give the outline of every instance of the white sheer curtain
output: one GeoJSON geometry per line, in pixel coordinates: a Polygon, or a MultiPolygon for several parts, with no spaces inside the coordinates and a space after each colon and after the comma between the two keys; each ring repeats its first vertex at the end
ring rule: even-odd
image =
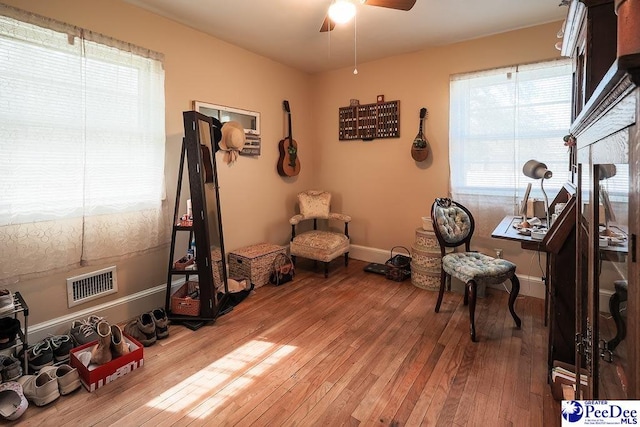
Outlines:
{"type": "Polygon", "coordinates": [[[571,115],[571,94],[572,70],[568,59],[549,62],[511,67],[452,76],[450,86],[450,164],[452,197],[466,206],[474,213],[478,235],[488,237],[504,215],[518,213],[518,205],[528,182],[533,182],[532,197],[543,199],[539,182],[534,182],[522,174],[522,167],[526,161],[534,159],[544,162],[554,174],[552,179],[545,181],[545,189],[551,199],[570,177],[568,148],[564,146],[563,137],[569,130],[571,115]]]}
{"type": "Polygon", "coordinates": [[[167,242],[169,228],[164,187],[165,112],[164,103],[164,74],[161,55],[62,23],[0,5],[0,163],[0,281],[7,283],[28,275],[64,269],[93,262],[105,262],[162,245],[167,242]]]}

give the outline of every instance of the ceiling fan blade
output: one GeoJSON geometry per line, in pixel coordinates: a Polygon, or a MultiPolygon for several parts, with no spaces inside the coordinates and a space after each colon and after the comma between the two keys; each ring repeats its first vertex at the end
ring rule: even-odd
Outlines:
{"type": "Polygon", "coordinates": [[[394,9],[407,11],[411,9],[415,4],[416,0],[366,0],[365,3],[367,5],[383,7],[394,9]]]}
{"type": "Polygon", "coordinates": [[[320,32],[325,32],[334,30],[335,24],[327,15],[324,20],[320,29],[320,32]]]}

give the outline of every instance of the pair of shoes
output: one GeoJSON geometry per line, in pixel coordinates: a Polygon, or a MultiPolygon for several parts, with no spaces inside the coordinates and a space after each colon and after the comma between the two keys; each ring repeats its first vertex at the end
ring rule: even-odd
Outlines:
{"type": "Polygon", "coordinates": [[[94,315],[90,315],[86,320],[74,320],[72,323],[69,334],[73,340],[76,346],[78,346],[98,340],[98,336],[96,330],[96,325],[104,318],[94,315]]]}
{"type": "Polygon", "coordinates": [[[144,313],[142,314],[125,325],[124,332],[139,342],[145,347],[153,345],[157,339],[155,330],[156,330],[153,316],[149,313],[144,313]]]}
{"type": "Polygon", "coordinates": [[[46,339],[49,341],[53,351],[54,359],[56,363],[65,362],[65,363],[69,361],[69,355],[74,346],[73,341],[69,335],[55,335],[46,339]]]}
{"type": "Polygon", "coordinates": [[[145,347],[153,345],[157,339],[167,338],[168,334],[168,320],[163,309],[156,309],[151,312],[142,314],[128,323],[125,327],[124,332],[141,343],[145,347]]]}
{"type": "Polygon", "coordinates": [[[62,364],[58,366],[48,366],[43,368],[39,373],[47,373],[52,377],[56,379],[60,395],[66,395],[74,391],[80,387],[81,383],[79,374],[76,368],[74,368],[67,364],[62,364]]]}
{"type": "Polygon", "coordinates": [[[43,406],[56,400],[60,395],[57,379],[51,376],[50,372],[41,372],[36,375],[26,375],[19,378],[18,381],[22,386],[25,397],[37,406],[43,406]]]}
{"type": "Polygon", "coordinates": [[[16,381],[23,373],[21,362],[13,357],[9,356],[0,355],[0,365],[1,377],[3,382],[7,382],[16,381]]]}
{"type": "Polygon", "coordinates": [[[91,362],[99,365],[107,363],[113,359],[114,359],[130,352],[128,344],[124,339],[122,331],[118,325],[109,325],[106,321],[102,320],[97,324],[96,329],[97,334],[99,337],[98,342],[91,350],[91,362]]]}
{"type": "Polygon", "coordinates": [[[20,383],[12,381],[3,383],[0,386],[0,414],[4,419],[12,421],[17,419],[25,412],[28,407],[28,402],[23,391],[23,387],[20,383]]]}
{"type": "Polygon", "coordinates": [[[2,317],[0,320],[0,349],[6,349],[15,345],[16,343],[16,338],[21,326],[19,320],[15,318],[11,317],[2,317]]]}
{"type": "MultiPolygon", "coordinates": [[[[46,339],[26,349],[27,353],[28,366],[30,371],[35,372],[40,370],[45,366],[52,365],[54,362],[54,356],[50,341],[46,339]]],[[[17,360],[23,360],[25,348],[23,347],[16,355],[17,360]]]]}

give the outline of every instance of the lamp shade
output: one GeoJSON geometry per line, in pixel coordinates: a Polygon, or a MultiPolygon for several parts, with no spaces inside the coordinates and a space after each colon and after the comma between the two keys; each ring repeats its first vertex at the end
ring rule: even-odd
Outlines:
{"type": "Polygon", "coordinates": [[[543,163],[536,160],[529,160],[524,164],[523,169],[523,174],[529,178],[538,179],[548,179],[552,177],[552,172],[548,170],[546,164],[543,163]]]}
{"type": "Polygon", "coordinates": [[[599,179],[602,180],[610,178],[616,175],[617,171],[615,164],[600,164],[598,165],[599,173],[599,179]]]}

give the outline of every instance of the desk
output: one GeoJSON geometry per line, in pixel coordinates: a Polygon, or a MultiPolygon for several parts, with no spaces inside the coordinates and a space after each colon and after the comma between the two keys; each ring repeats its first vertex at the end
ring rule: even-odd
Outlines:
{"type": "Polygon", "coordinates": [[[520,224],[522,221],[522,216],[516,216],[510,215],[504,217],[502,221],[496,227],[492,233],[491,237],[502,239],[520,242],[523,249],[540,251],[544,251],[544,246],[541,240],[536,240],[528,236],[519,233],[514,225],[520,224]]]}

